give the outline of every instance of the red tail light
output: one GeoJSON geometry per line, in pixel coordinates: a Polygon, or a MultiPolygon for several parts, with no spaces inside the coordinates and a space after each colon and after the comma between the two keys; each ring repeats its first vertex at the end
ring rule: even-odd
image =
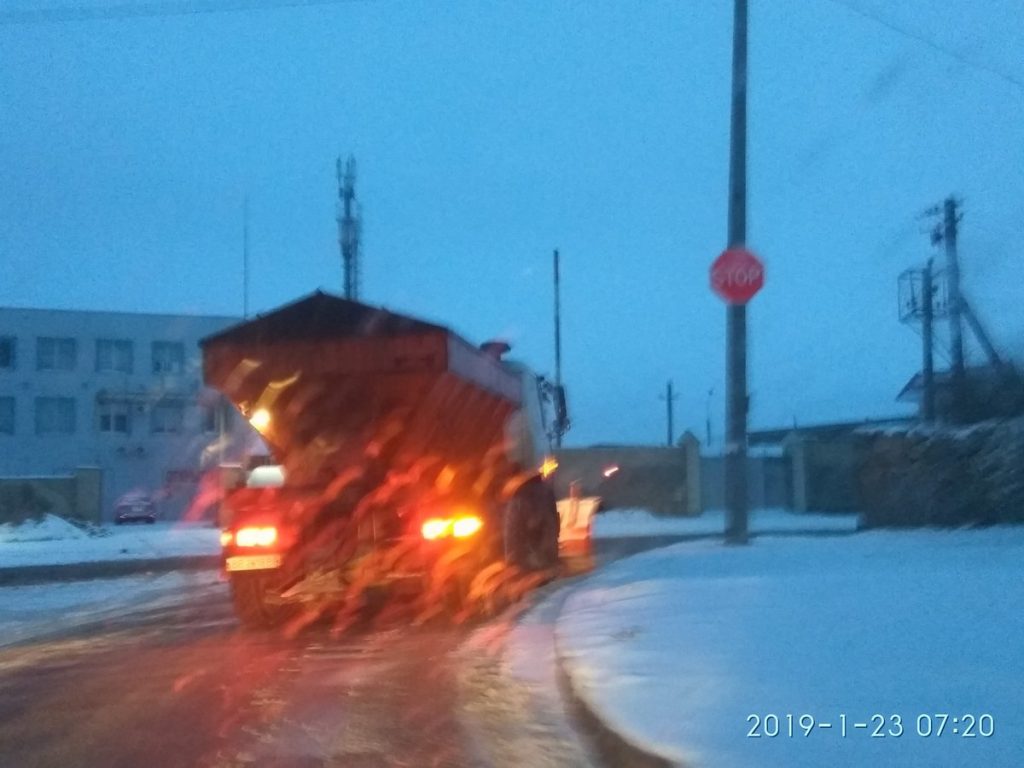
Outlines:
{"type": "Polygon", "coordinates": [[[431,540],[435,540],[450,535],[451,522],[447,519],[435,518],[431,518],[424,522],[421,527],[421,532],[424,539],[431,540]]]}
{"type": "Polygon", "coordinates": [[[277,543],[278,539],[278,529],[273,526],[264,526],[262,527],[244,527],[238,530],[234,535],[234,541],[237,547],[270,547],[277,543]]]}
{"type": "Polygon", "coordinates": [[[452,535],[458,538],[467,538],[477,533],[483,526],[483,522],[479,517],[473,516],[465,516],[454,519],[452,526],[452,535]]]}

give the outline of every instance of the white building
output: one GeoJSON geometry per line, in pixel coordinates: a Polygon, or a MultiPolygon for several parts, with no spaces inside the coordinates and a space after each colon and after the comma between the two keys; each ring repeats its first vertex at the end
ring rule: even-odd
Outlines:
{"type": "Polygon", "coordinates": [[[194,496],[200,471],[225,459],[226,446],[242,444],[248,437],[249,426],[214,392],[203,387],[199,340],[241,320],[233,317],[0,308],[0,477],[71,474],[78,466],[99,467],[102,471],[102,516],[109,521],[118,498],[134,490],[155,496],[162,515],[174,519],[184,514],[194,496]]]}

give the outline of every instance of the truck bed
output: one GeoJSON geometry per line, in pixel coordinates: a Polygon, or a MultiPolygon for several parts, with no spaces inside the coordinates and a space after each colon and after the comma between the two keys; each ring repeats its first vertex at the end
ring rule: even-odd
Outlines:
{"type": "Polygon", "coordinates": [[[391,472],[409,471],[424,464],[474,468],[475,475],[502,446],[506,420],[520,406],[521,386],[519,379],[492,356],[476,348],[445,327],[319,292],[202,340],[204,382],[225,394],[246,417],[265,409],[270,422],[261,430],[277,461],[285,466],[289,480],[306,483],[325,481],[344,469],[367,462],[384,463],[391,472]]]}

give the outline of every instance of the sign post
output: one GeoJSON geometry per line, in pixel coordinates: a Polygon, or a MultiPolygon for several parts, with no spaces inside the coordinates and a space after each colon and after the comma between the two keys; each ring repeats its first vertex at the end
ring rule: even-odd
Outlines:
{"type": "MultiPolygon", "coordinates": [[[[725,536],[727,544],[743,544],[747,542],[747,488],[746,465],[747,415],[746,362],[746,309],[744,303],[730,303],[727,308],[726,323],[727,344],[725,458],[725,497],[727,517],[725,536]]],[[[747,92],[747,74],[748,0],[734,0],[728,200],[728,234],[727,245],[730,250],[743,249],[746,240],[747,92]]],[[[728,281],[724,281],[723,288],[730,290],[728,281]]]]}
{"type": "Polygon", "coordinates": [[[746,249],[741,243],[729,246],[712,264],[710,271],[710,283],[713,291],[727,303],[727,400],[725,458],[725,495],[727,518],[725,537],[727,544],[745,544],[748,540],[748,513],[746,455],[747,427],[746,334],[746,304],[763,288],[765,276],[764,265],[754,253],[746,249]]]}

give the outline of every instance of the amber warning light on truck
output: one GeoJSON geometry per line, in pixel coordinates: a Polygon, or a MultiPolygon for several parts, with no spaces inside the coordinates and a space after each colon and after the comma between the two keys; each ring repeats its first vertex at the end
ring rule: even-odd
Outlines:
{"type": "Polygon", "coordinates": [[[249,419],[251,426],[261,433],[265,432],[269,426],[271,421],[271,417],[269,411],[264,408],[257,408],[252,414],[249,419]]]}
{"type": "Polygon", "coordinates": [[[483,526],[482,520],[474,515],[465,515],[452,518],[430,518],[421,525],[421,532],[424,539],[433,540],[450,537],[461,538],[467,538],[477,533],[483,526]]]}

